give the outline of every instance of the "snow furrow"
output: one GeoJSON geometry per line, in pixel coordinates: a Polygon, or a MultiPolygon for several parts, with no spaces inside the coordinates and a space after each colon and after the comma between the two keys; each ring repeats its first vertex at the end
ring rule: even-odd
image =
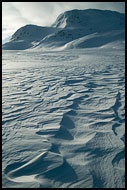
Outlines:
{"type": "Polygon", "coordinates": [[[124,87],[124,52],[120,51],[97,49],[86,50],[81,49],[79,50],[71,50],[60,52],[37,52],[21,51],[11,52],[7,51],[3,52],[3,61],[2,84],[3,92],[2,96],[3,102],[2,110],[3,154],[2,163],[3,167],[3,187],[8,188],[21,187],[25,188],[28,187],[44,188],[48,187],[53,188],[57,188],[61,187],[66,188],[76,188],[80,187],[91,188],[121,188],[125,186],[124,180],[125,156],[124,148],[125,134],[125,104],[124,100],[125,96],[124,87]],[[9,59],[10,55],[14,59],[9,59]]]}

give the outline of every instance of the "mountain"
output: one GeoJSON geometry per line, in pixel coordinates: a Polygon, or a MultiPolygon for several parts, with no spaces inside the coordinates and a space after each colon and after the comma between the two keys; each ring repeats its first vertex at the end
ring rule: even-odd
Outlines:
{"type": "Polygon", "coordinates": [[[62,28],[87,28],[87,30],[94,31],[101,31],[99,32],[111,30],[124,28],[125,25],[124,14],[119,13],[114,11],[104,10],[93,9],[81,10],[75,10],[68,11],[59,15],[55,22],[52,26],[62,28]]]}
{"type": "Polygon", "coordinates": [[[35,48],[36,49],[48,48],[52,49],[57,48],[83,48],[96,47],[100,47],[112,42],[117,41],[124,41],[125,37],[125,14],[113,11],[93,9],[79,10],[76,9],[74,10],[67,11],[59,15],[55,22],[49,27],[43,27],[32,25],[27,25],[17,30],[12,37],[9,42],[3,45],[3,49],[14,50],[18,50],[31,49],[35,48]]]}
{"type": "Polygon", "coordinates": [[[36,44],[38,44],[40,40],[44,38],[46,36],[59,30],[59,29],[51,27],[44,27],[33,25],[28,25],[24,26],[18,29],[12,36],[9,42],[4,44],[3,47],[3,49],[12,50],[22,50],[27,49],[32,47],[36,44]]]}

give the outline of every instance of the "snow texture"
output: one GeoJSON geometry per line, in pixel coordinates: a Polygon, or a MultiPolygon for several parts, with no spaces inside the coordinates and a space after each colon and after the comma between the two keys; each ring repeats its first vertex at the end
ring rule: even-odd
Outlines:
{"type": "Polygon", "coordinates": [[[25,188],[30,187],[43,188],[47,187],[56,188],[62,187],[73,188],[81,187],[86,188],[120,188],[124,187],[124,180],[125,160],[124,156],[125,130],[125,106],[124,55],[124,51],[120,49],[104,48],[94,48],[92,49],[68,50],[60,52],[46,52],[14,51],[3,51],[3,57],[2,90],[3,88],[2,99],[3,103],[2,110],[2,127],[3,157],[2,161],[3,177],[3,187],[10,188],[21,187],[25,188]]]}

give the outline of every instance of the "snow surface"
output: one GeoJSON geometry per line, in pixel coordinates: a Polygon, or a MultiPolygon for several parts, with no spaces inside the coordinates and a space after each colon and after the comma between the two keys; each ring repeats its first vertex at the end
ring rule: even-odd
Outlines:
{"type": "Polygon", "coordinates": [[[3,64],[2,71],[2,141],[3,146],[2,159],[2,188],[45,188],[47,187],[54,188],[124,188],[125,186],[125,86],[125,72],[124,68],[125,60],[124,44],[118,41],[109,44],[100,48],[78,49],[69,49],[61,51],[41,51],[37,50],[29,51],[11,51],[3,50],[2,55],[3,64]]]}

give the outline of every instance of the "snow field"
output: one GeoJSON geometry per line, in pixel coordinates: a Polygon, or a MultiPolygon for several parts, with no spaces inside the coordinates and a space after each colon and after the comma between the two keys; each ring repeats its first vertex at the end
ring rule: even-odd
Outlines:
{"type": "Polygon", "coordinates": [[[120,188],[125,187],[124,179],[125,161],[124,149],[125,145],[125,103],[124,58],[124,51],[120,49],[107,48],[102,48],[82,49],[46,52],[38,51],[3,51],[2,90],[2,100],[3,104],[2,109],[2,136],[3,150],[2,159],[3,181],[3,187],[10,188],[18,187],[43,188],[47,187],[54,188],[64,187],[71,188],[82,188],[120,188]]]}

